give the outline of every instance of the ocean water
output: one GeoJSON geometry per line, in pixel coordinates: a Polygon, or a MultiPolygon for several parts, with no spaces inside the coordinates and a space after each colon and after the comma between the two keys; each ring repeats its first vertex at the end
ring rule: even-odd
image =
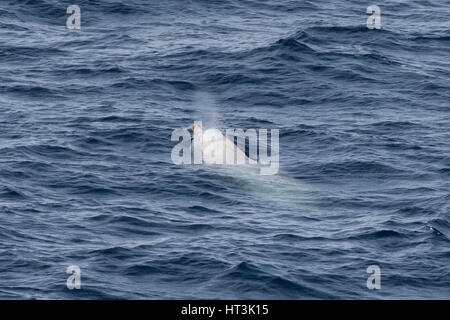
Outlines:
{"type": "Polygon", "coordinates": [[[366,1],[218,0],[76,0],[1,0],[0,11],[0,299],[439,299],[450,299],[450,2],[442,0],[418,1],[399,0],[376,3],[366,1]],[[277,175],[263,176],[234,168],[200,165],[174,165],[170,155],[175,143],[170,139],[173,129],[191,126],[196,119],[213,128],[280,129],[280,170],[277,175]],[[68,30],[66,8],[73,3],[81,7],[81,30],[68,30]],[[381,30],[366,28],[368,5],[381,5],[381,30]],[[68,266],[73,265],[81,269],[81,288],[70,290],[66,285],[68,266]],[[369,290],[366,284],[370,264],[380,267],[381,289],[369,290]]]}

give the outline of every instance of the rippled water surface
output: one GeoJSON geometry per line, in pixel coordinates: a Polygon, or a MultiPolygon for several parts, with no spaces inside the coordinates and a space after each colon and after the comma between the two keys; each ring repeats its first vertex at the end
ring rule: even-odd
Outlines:
{"type": "Polygon", "coordinates": [[[0,298],[138,299],[197,298],[343,299],[450,298],[450,3],[446,1],[382,1],[381,31],[366,28],[368,1],[180,0],[157,1],[131,0],[76,0],[81,9],[81,30],[66,29],[66,9],[73,1],[35,0],[2,0],[0,10],[0,298]],[[280,130],[280,174],[268,176],[211,166],[179,166],[171,163],[172,129],[190,126],[196,120],[223,128],[275,128],[280,130]],[[66,288],[67,266],[78,265],[82,271],[80,291],[66,288]],[[368,265],[381,267],[381,290],[367,290],[368,265]]]}

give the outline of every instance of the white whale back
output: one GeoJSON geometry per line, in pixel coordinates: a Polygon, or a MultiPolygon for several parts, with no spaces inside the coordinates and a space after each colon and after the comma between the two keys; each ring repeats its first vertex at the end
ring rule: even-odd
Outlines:
{"type": "Polygon", "coordinates": [[[236,146],[232,141],[222,134],[220,130],[216,129],[211,129],[203,130],[199,125],[194,125],[193,130],[194,131],[193,140],[194,152],[202,152],[204,164],[225,164],[225,159],[226,155],[233,155],[233,160],[236,152],[236,156],[245,159],[245,163],[248,163],[248,158],[243,151],[236,146]]]}

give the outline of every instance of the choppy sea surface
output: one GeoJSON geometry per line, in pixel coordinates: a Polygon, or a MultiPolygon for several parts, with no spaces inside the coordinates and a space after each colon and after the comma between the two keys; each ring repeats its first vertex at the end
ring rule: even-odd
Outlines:
{"type": "Polygon", "coordinates": [[[170,0],[166,1],[122,0],[60,1],[48,0],[2,0],[0,10],[0,298],[11,299],[347,299],[450,299],[450,1],[416,1],[334,1],[170,0]],[[270,177],[207,165],[175,165],[171,159],[171,131],[192,125],[195,120],[223,128],[280,129],[280,172],[270,177]],[[381,30],[368,30],[366,7],[379,3],[381,10],[381,30]],[[81,7],[81,30],[68,30],[66,8],[75,3],[81,7]],[[68,290],[66,268],[72,264],[81,268],[81,289],[68,290]],[[381,289],[369,290],[366,285],[369,265],[378,265],[381,271],[381,289]]]}

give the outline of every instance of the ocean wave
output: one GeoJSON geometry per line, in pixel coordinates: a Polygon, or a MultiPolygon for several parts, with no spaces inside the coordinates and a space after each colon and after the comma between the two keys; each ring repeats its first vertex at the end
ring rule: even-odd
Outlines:
{"type": "Polygon", "coordinates": [[[10,1],[0,2],[2,43],[0,49],[0,265],[1,276],[0,297],[28,299],[42,298],[95,299],[304,299],[393,299],[448,298],[449,182],[449,62],[446,12],[439,1],[383,3],[381,30],[368,30],[366,8],[354,1],[241,1],[173,0],[162,2],[139,0],[81,0],[81,30],[66,29],[68,2],[53,0],[10,1]],[[170,153],[176,142],[169,140],[174,129],[188,127],[200,119],[206,127],[280,130],[279,173],[270,177],[232,166],[174,165],[170,153]],[[383,290],[366,290],[366,266],[376,264],[382,269],[383,290]],[[70,290],[65,287],[67,265],[79,265],[82,271],[82,290],[70,290]]]}

